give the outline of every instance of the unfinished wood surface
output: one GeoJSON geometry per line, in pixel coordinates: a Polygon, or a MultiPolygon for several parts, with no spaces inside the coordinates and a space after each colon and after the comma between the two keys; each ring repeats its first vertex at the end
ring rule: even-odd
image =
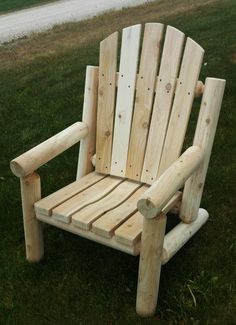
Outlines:
{"type": "Polygon", "coordinates": [[[56,227],[88,239],[101,244],[121,251],[135,256],[139,254],[140,248],[140,243],[138,243],[133,247],[129,247],[121,244],[114,240],[113,238],[109,239],[105,238],[94,233],[90,231],[84,230],[74,226],[72,223],[67,224],[59,221],[53,218],[49,218],[46,216],[37,213],[37,219],[43,222],[56,227]]]}
{"type": "Polygon", "coordinates": [[[126,180],[120,184],[115,189],[102,199],[98,201],[83,208],[83,209],[72,215],[72,223],[76,226],[86,230],[90,230],[92,222],[96,220],[106,212],[111,210],[115,208],[121,204],[126,200],[141,186],[141,184],[133,181],[126,180]]]}
{"type": "Polygon", "coordinates": [[[163,214],[153,219],[149,220],[144,218],[143,223],[143,228],[141,245],[140,256],[139,269],[137,291],[136,310],[139,315],[144,316],[150,316],[154,314],[156,309],[157,300],[158,294],[161,269],[163,246],[166,224],[167,216],[163,214]]]}
{"type": "Polygon", "coordinates": [[[144,162],[142,172],[141,180],[146,183],[151,184],[156,180],[157,176],[158,167],[160,163],[161,155],[165,137],[172,105],[173,97],[175,92],[176,80],[182,54],[182,50],[184,39],[184,34],[175,28],[168,26],[167,28],[161,62],[157,85],[156,89],[156,93],[152,116],[148,139],[144,162]]]}
{"type": "Polygon", "coordinates": [[[137,82],[135,104],[131,130],[127,163],[126,168],[126,177],[131,179],[140,180],[145,151],[150,119],[153,100],[155,83],[159,61],[161,42],[163,35],[164,24],[150,23],[145,25],[144,35],[141,56],[139,71],[137,82]]]}
{"type": "Polygon", "coordinates": [[[34,204],[35,210],[40,213],[49,216],[51,216],[52,212],[52,208],[53,209],[67,200],[91,186],[103,179],[107,175],[98,174],[94,172],[91,173],[87,175],[86,175],[79,180],[72,183],[55,192],[48,196],[38,201],[34,204]]]}
{"type": "Polygon", "coordinates": [[[143,217],[140,212],[137,212],[132,216],[117,229],[115,231],[115,238],[118,242],[128,246],[132,246],[141,239],[141,235],[143,227],[143,217]]]}
{"type": "Polygon", "coordinates": [[[97,123],[96,152],[97,158],[96,171],[107,174],[110,173],[111,155],[113,132],[114,110],[115,102],[116,82],[117,60],[118,38],[118,32],[115,32],[100,43],[99,72],[98,106],[97,123]]]}
{"type": "Polygon", "coordinates": [[[137,204],[138,200],[141,196],[147,189],[149,187],[145,186],[143,186],[139,189],[133,194],[123,203],[114,209],[111,210],[106,213],[92,224],[92,228],[93,232],[99,235],[103,236],[107,238],[111,238],[113,235],[115,230],[124,222],[136,212],[137,212],[137,204]]]}
{"type": "Polygon", "coordinates": [[[138,210],[147,218],[153,218],[160,214],[164,207],[177,191],[183,186],[185,182],[190,176],[199,166],[203,162],[204,153],[201,148],[196,146],[192,146],[185,151],[158,179],[143,195],[138,202],[138,210]]]}
{"type": "MultiPolygon", "coordinates": [[[[195,98],[196,98],[200,97],[203,93],[204,89],[204,85],[202,81],[200,80],[198,80],[195,89],[194,94],[195,98]]],[[[160,78],[161,77],[157,76],[155,82],[154,92],[158,91],[157,90],[157,85],[158,81],[160,78]]],[[[119,74],[119,72],[117,72],[116,75],[116,86],[118,86],[119,74]]],[[[136,88],[135,88],[137,91],[137,83],[138,79],[140,76],[139,72],[136,76],[136,88]]],[[[176,85],[179,79],[177,77],[176,81],[177,81],[174,86],[174,92],[176,89],[176,85]]],[[[180,33],[184,34],[181,32],[180,32],[180,33]]]]}
{"type": "Polygon", "coordinates": [[[211,153],[221,106],[225,87],[225,80],[210,78],[206,78],[205,89],[203,96],[193,144],[196,145],[201,146],[204,152],[204,159],[202,164],[199,168],[186,183],[184,190],[180,214],[181,219],[185,222],[190,223],[196,219],[201,200],[203,190],[211,153]]]}
{"type": "MultiPolygon", "coordinates": [[[[138,242],[140,240],[143,228],[143,217],[140,212],[137,212],[130,218],[119,227],[115,232],[115,239],[119,242],[125,245],[132,246],[138,242]]],[[[162,211],[163,214],[167,214],[180,200],[182,195],[182,193],[178,191],[170,200],[167,204],[162,211]]]]}
{"type": "Polygon", "coordinates": [[[52,213],[52,217],[62,222],[68,223],[71,222],[71,216],[84,207],[101,199],[109,193],[123,181],[123,179],[116,177],[106,177],[92,186],[86,189],[82,192],[74,196],[57,207],[53,209],[52,213]]]}
{"type": "Polygon", "coordinates": [[[98,85],[98,67],[88,66],[87,65],[84,95],[83,113],[82,120],[88,127],[88,135],[83,139],[80,142],[79,158],[77,172],[77,180],[89,173],[93,170],[93,166],[91,162],[91,159],[95,152],[96,132],[97,110],[98,85]]]}
{"type": "Polygon", "coordinates": [[[193,101],[195,89],[201,68],[204,51],[198,44],[188,37],[187,39],[182,62],[175,96],[169,123],[165,140],[159,168],[157,176],[158,177],[178,158],[181,152],[186,131],[189,119],[193,101]]]}
{"type": "Polygon", "coordinates": [[[88,134],[88,128],[86,124],[81,122],[77,122],[72,125],[61,132],[57,134],[40,144],[23,154],[11,161],[10,166],[12,171],[16,176],[20,177],[24,177],[28,175],[33,172],[41,166],[69,148],[73,145],[78,142],[88,134]]]}
{"type": "Polygon", "coordinates": [[[120,72],[118,84],[115,120],[112,151],[111,174],[114,175],[124,177],[125,174],[128,152],[129,139],[130,133],[134,99],[136,78],[138,61],[141,29],[141,25],[135,25],[130,27],[123,29],[122,38],[120,63],[119,72],[120,72]]]}
{"type": "Polygon", "coordinates": [[[20,178],[23,216],[24,228],[25,237],[26,257],[29,262],[38,262],[42,258],[44,254],[43,231],[42,223],[36,219],[34,208],[34,203],[41,198],[41,191],[40,176],[34,173],[24,178],[20,178]]]}
{"type": "Polygon", "coordinates": [[[162,264],[166,264],[187,242],[206,222],[208,219],[209,215],[207,211],[203,209],[199,209],[196,220],[190,224],[187,224],[183,222],[181,222],[165,235],[164,242],[163,252],[162,257],[162,264]]]}

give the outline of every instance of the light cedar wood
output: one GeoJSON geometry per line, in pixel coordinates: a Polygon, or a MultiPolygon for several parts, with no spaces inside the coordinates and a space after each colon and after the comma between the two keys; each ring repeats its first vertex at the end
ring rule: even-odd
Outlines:
{"type": "Polygon", "coordinates": [[[166,264],[187,242],[206,222],[208,219],[209,215],[207,211],[203,209],[199,209],[196,220],[191,223],[192,224],[187,224],[183,222],[181,222],[165,235],[164,241],[164,245],[162,259],[162,264],[166,264]]]}
{"type": "Polygon", "coordinates": [[[113,235],[115,230],[124,222],[136,212],[137,212],[137,202],[141,195],[146,191],[148,187],[146,186],[142,186],[123,203],[114,209],[111,210],[106,213],[97,220],[92,224],[92,231],[99,235],[103,236],[107,238],[111,238],[113,235]]]}
{"type": "Polygon", "coordinates": [[[141,29],[141,25],[135,25],[124,29],[123,30],[122,35],[121,54],[119,72],[120,71],[118,85],[115,120],[112,152],[111,173],[109,174],[124,177],[125,175],[126,165],[128,153],[128,148],[132,117],[136,78],[139,52],[141,29]]]}
{"type": "Polygon", "coordinates": [[[143,227],[143,216],[139,213],[141,212],[137,212],[133,215],[126,221],[117,229],[115,231],[115,238],[118,242],[128,246],[132,246],[137,243],[141,239],[141,235],[143,227]]]}
{"type": "Polygon", "coordinates": [[[52,210],[52,217],[62,222],[68,223],[71,222],[71,216],[84,207],[97,201],[101,199],[109,193],[122,182],[125,180],[120,178],[109,176],[111,177],[106,177],[93,185],[82,192],[74,196],[70,199],[61,204],[52,210]]]}
{"type": "MultiPolygon", "coordinates": [[[[119,242],[125,245],[132,246],[137,242],[140,240],[143,228],[143,217],[140,212],[137,212],[130,218],[119,227],[115,232],[115,239],[119,242]]],[[[162,213],[165,214],[172,210],[172,209],[181,199],[182,194],[179,190],[170,200],[164,208],[163,207],[162,213]]]]}
{"type": "Polygon", "coordinates": [[[183,186],[186,181],[190,176],[199,166],[203,160],[204,156],[204,152],[201,148],[196,146],[192,146],[185,151],[157,180],[141,197],[138,202],[138,209],[141,213],[141,214],[147,218],[153,218],[159,215],[164,207],[177,191],[183,186]]]}
{"type": "Polygon", "coordinates": [[[43,232],[42,223],[36,219],[34,208],[34,203],[41,198],[41,190],[40,177],[35,173],[23,178],[20,178],[21,190],[22,205],[23,215],[24,229],[25,237],[26,257],[29,262],[37,262],[43,258],[44,253],[43,232]]]}
{"type": "Polygon", "coordinates": [[[90,231],[84,230],[80,228],[76,227],[71,223],[67,224],[59,221],[53,218],[48,218],[47,216],[37,213],[37,219],[43,222],[48,224],[59,228],[72,233],[88,239],[101,244],[121,251],[127,253],[131,255],[137,256],[139,254],[140,248],[140,243],[136,243],[138,244],[133,247],[131,247],[124,245],[123,245],[114,240],[114,238],[108,239],[104,237],[98,235],[90,231]]]}
{"type": "Polygon", "coordinates": [[[87,66],[86,73],[84,96],[83,113],[82,120],[88,127],[88,135],[80,141],[79,159],[78,162],[77,175],[76,179],[78,180],[85,175],[89,173],[93,170],[93,166],[91,162],[91,159],[95,152],[96,129],[97,113],[98,79],[98,68],[91,66],[87,66]]]}
{"type": "Polygon", "coordinates": [[[126,177],[136,180],[140,180],[145,151],[150,119],[153,100],[155,83],[159,61],[161,42],[163,35],[164,24],[150,23],[145,25],[144,36],[143,40],[139,72],[136,84],[136,95],[130,138],[128,156],[126,168],[126,177]]]}
{"type": "Polygon", "coordinates": [[[72,215],[72,223],[76,226],[86,230],[90,230],[92,223],[105,213],[115,208],[121,204],[139,188],[142,184],[132,181],[126,180],[120,184],[110,193],[100,200],[83,208],[83,209],[72,215]]]}
{"type": "MultiPolygon", "coordinates": [[[[200,97],[203,93],[204,89],[204,85],[202,81],[198,80],[195,89],[194,94],[195,98],[196,98],[200,97]]],[[[154,92],[158,91],[157,90],[157,87],[158,79],[160,79],[160,77],[158,75],[155,79],[155,83],[154,92]]],[[[117,72],[116,75],[116,86],[118,86],[119,74],[119,72],[117,72]]],[[[141,74],[137,73],[136,78],[136,88],[135,88],[137,91],[137,82],[140,77],[140,75],[141,74]]],[[[174,86],[174,93],[176,90],[176,86],[178,82],[179,78],[177,78],[175,83],[174,86]]],[[[183,34],[182,31],[181,33],[183,34]]]]}
{"type": "Polygon", "coordinates": [[[111,155],[113,132],[114,109],[115,103],[116,81],[117,61],[118,39],[118,32],[115,32],[100,43],[99,72],[98,106],[97,117],[97,127],[96,148],[97,162],[95,171],[108,174],[110,173],[111,155]]]}
{"type": "MultiPolygon", "coordinates": [[[[189,224],[182,223],[178,224],[175,228],[165,235],[163,247],[162,258],[162,264],[166,264],[177,252],[200,228],[207,221],[208,215],[207,211],[203,209],[199,209],[198,218],[193,223],[189,224]]],[[[43,222],[57,227],[88,239],[92,240],[96,242],[116,249],[135,256],[140,253],[140,242],[138,242],[134,245],[127,245],[122,242],[117,241],[115,237],[103,238],[99,235],[90,231],[83,230],[79,228],[73,226],[73,224],[66,224],[36,212],[37,219],[43,222]]]]}
{"type": "Polygon", "coordinates": [[[159,168],[157,176],[158,177],[180,156],[187,127],[191,110],[194,97],[194,93],[203,59],[204,51],[198,44],[188,37],[186,44],[180,71],[178,83],[174,100],[172,110],[165,140],[159,168]]]}
{"type": "Polygon", "coordinates": [[[160,68],[156,90],[156,94],[149,133],[143,167],[141,180],[145,183],[152,184],[157,177],[158,167],[160,163],[162,150],[170,115],[173,98],[175,90],[176,80],[182,55],[182,51],[184,39],[184,34],[175,28],[168,26],[165,39],[160,68]]]}
{"type": "Polygon", "coordinates": [[[52,212],[52,208],[53,209],[67,200],[91,186],[103,179],[107,175],[98,174],[94,172],[91,173],[86,175],[79,180],[72,183],[55,192],[48,196],[40,200],[34,204],[35,209],[38,213],[43,214],[49,216],[51,216],[52,212]]]}
{"type": "Polygon", "coordinates": [[[210,78],[207,77],[199,115],[195,134],[194,138],[193,145],[200,146],[204,152],[204,160],[200,167],[190,178],[186,183],[183,194],[183,199],[181,207],[180,216],[183,221],[188,223],[192,222],[196,219],[201,200],[203,190],[211,153],[216,130],[221,106],[225,87],[225,80],[210,78]]]}
{"type": "Polygon", "coordinates": [[[157,217],[153,219],[148,220],[144,218],[143,223],[143,230],[142,234],[139,267],[138,280],[137,291],[136,310],[139,315],[144,316],[150,316],[154,314],[156,309],[157,300],[159,288],[160,275],[162,262],[163,246],[167,218],[165,214],[162,214],[157,217]]]}
{"type": "Polygon", "coordinates": [[[88,134],[88,128],[86,124],[81,122],[77,122],[72,125],[61,132],[52,137],[35,147],[11,161],[10,166],[12,171],[16,176],[20,177],[24,177],[28,175],[37,169],[41,166],[69,148],[78,142],[88,134]]]}

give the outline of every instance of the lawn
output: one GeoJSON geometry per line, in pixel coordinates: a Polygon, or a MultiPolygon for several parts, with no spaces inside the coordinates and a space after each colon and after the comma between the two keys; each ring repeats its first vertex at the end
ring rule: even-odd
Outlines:
{"type": "MultiPolygon", "coordinates": [[[[235,221],[236,205],[236,134],[235,81],[236,45],[235,40],[236,2],[232,0],[219,0],[202,1],[184,0],[168,1],[162,0],[139,7],[110,13],[87,21],[59,26],[48,32],[0,46],[0,131],[0,203],[1,207],[0,250],[0,324],[198,324],[235,324],[236,306],[235,275],[236,249],[236,225],[235,221]],[[41,263],[30,265],[25,261],[23,227],[20,200],[19,180],[10,173],[9,161],[24,151],[75,122],[81,120],[83,96],[85,65],[98,63],[99,41],[112,32],[130,24],[150,22],[162,22],[175,26],[202,45],[206,52],[201,77],[203,81],[206,76],[226,78],[227,85],[203,198],[202,206],[210,212],[210,220],[202,229],[162,270],[158,309],[155,318],[141,319],[135,314],[135,306],[138,259],[88,241],[52,227],[45,227],[45,258],[41,263]]],[[[74,180],[76,171],[78,147],[74,147],[38,170],[42,180],[42,190],[44,196],[74,180]]],[[[187,143],[190,144],[199,101],[194,106],[187,143]]]]}
{"type": "Polygon", "coordinates": [[[0,14],[5,13],[16,10],[24,9],[31,6],[43,4],[47,2],[54,1],[52,0],[1,0],[0,3],[0,14]]]}

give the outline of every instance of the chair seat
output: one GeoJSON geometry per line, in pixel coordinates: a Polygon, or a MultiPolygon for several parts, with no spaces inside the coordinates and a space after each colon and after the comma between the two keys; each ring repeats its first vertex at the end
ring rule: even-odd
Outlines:
{"type": "MultiPolygon", "coordinates": [[[[134,255],[139,255],[140,242],[142,230],[143,217],[137,210],[137,202],[141,195],[147,190],[148,186],[142,183],[118,177],[108,175],[104,175],[93,172],[89,174],[35,203],[35,210],[37,218],[42,221],[79,235],[134,255]]],[[[176,203],[181,198],[178,192],[164,209],[167,213],[176,203]]]]}

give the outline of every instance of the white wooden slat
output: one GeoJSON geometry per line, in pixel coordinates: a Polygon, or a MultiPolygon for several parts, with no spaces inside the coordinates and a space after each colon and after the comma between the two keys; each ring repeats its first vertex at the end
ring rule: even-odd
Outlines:
{"type": "Polygon", "coordinates": [[[195,92],[195,88],[197,83],[202,63],[204,52],[203,48],[191,39],[187,38],[186,44],[180,71],[177,87],[172,110],[165,140],[160,164],[157,177],[163,173],[180,155],[189,119],[195,92]]]}
{"type": "Polygon", "coordinates": [[[120,184],[110,193],[102,199],[92,204],[87,206],[81,210],[76,213],[72,215],[72,223],[76,226],[86,230],[89,230],[93,221],[97,220],[100,216],[121,204],[126,200],[142,185],[136,182],[127,180],[120,184]]]}
{"type": "Polygon", "coordinates": [[[157,23],[147,23],[145,26],[141,57],[138,77],[137,80],[136,94],[130,139],[128,157],[126,169],[126,177],[131,179],[140,180],[144,157],[149,126],[155,88],[155,84],[157,72],[157,68],[159,64],[160,47],[163,34],[164,25],[157,23]]]}
{"type": "Polygon", "coordinates": [[[105,196],[113,190],[117,186],[124,180],[117,177],[106,177],[97,183],[93,186],[76,195],[70,199],[63,203],[57,207],[52,211],[52,217],[60,221],[67,223],[71,222],[71,216],[78,211],[84,207],[90,204],[99,200],[105,196]]]}
{"type": "Polygon", "coordinates": [[[120,63],[117,96],[115,119],[113,142],[112,151],[111,174],[118,176],[125,176],[126,165],[128,152],[128,148],[131,124],[132,117],[136,78],[138,61],[141,29],[141,25],[136,25],[123,29],[122,38],[120,63]]]}
{"type": "Polygon", "coordinates": [[[123,203],[117,207],[107,212],[93,223],[92,226],[92,231],[97,234],[101,236],[103,236],[107,238],[111,238],[113,236],[115,229],[116,229],[125,221],[136,212],[137,212],[137,202],[141,196],[146,191],[148,187],[147,186],[143,186],[139,189],[133,194],[123,203]]]}
{"type": "Polygon", "coordinates": [[[44,198],[34,204],[35,210],[40,213],[49,216],[52,214],[52,209],[53,209],[64,202],[72,197],[88,188],[101,180],[106,176],[104,175],[93,172],[83,177],[79,180],[72,183],[44,198]]]}
{"type": "Polygon", "coordinates": [[[146,183],[151,184],[153,183],[157,176],[158,167],[160,163],[163,146],[167,128],[174,95],[177,76],[182,55],[182,50],[185,36],[182,32],[170,26],[167,27],[167,28],[163,50],[157,85],[153,111],[152,116],[147,145],[143,167],[141,180],[146,183]]]}
{"type": "Polygon", "coordinates": [[[117,61],[118,37],[118,32],[115,32],[100,43],[99,73],[98,105],[97,112],[97,126],[96,149],[97,162],[96,165],[96,171],[99,172],[108,174],[110,171],[111,155],[113,132],[114,111],[115,103],[116,83],[117,61]]]}

